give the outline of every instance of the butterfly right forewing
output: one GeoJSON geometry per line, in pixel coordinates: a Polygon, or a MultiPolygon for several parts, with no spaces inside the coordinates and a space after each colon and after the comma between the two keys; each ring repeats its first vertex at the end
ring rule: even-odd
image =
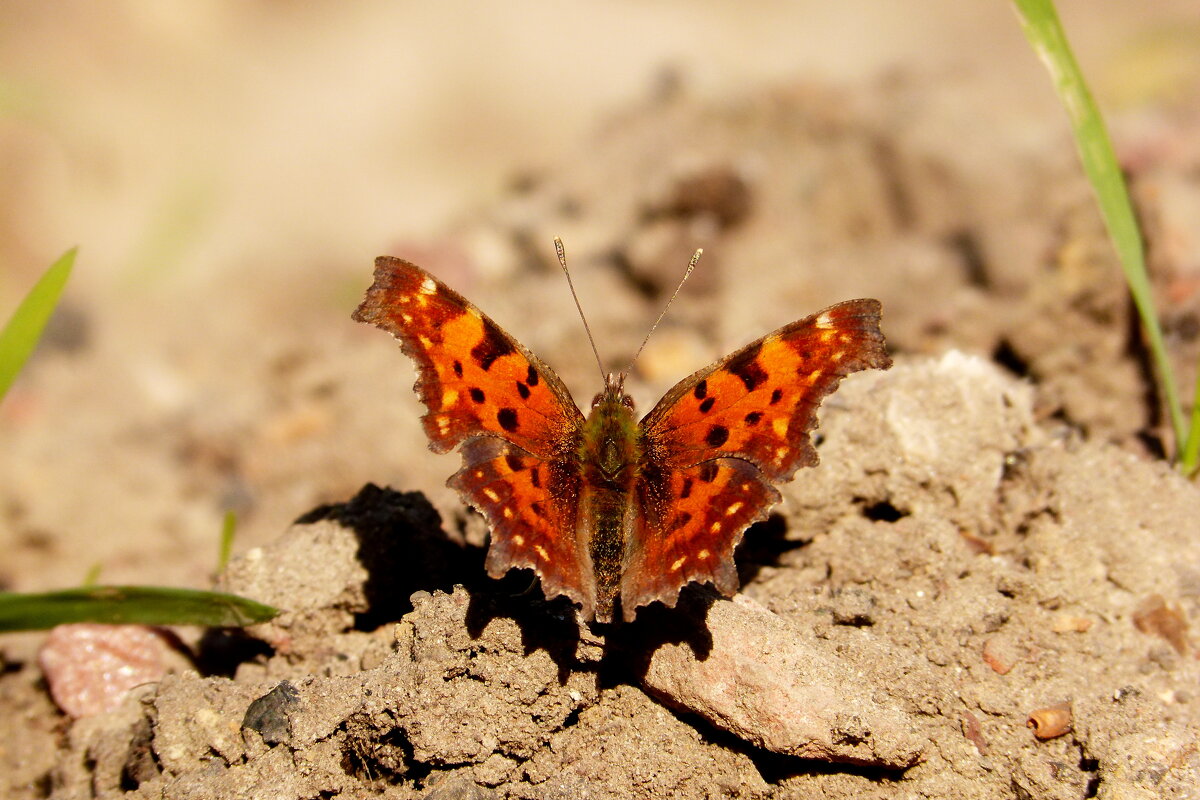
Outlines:
{"type": "Polygon", "coordinates": [[[815,465],[817,458],[809,437],[822,399],[835,390],[843,377],[867,368],[887,369],[892,364],[880,328],[880,303],[872,299],[845,301],[772,332],[678,383],[641,422],[651,458],[670,466],[690,466],[723,454],[742,458],[757,466],[772,483],[789,479],[798,467],[815,465]]]}

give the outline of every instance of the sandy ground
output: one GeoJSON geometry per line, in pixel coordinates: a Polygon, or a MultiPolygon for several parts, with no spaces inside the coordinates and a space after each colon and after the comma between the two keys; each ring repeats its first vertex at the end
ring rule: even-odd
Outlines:
{"type": "MultiPolygon", "coordinates": [[[[236,638],[181,631],[201,667],[140,688],[120,710],[72,723],[51,701],[34,658],[41,636],[7,636],[0,644],[0,761],[5,797],[261,797],[1200,797],[1200,666],[1188,624],[1200,607],[1200,493],[1163,462],[1165,427],[1114,259],[1047,84],[1008,11],[934,2],[887,13],[872,4],[772,6],[757,16],[682,5],[614,6],[545,18],[533,5],[465,17],[378,4],[356,10],[220,7],[183,17],[126,3],[102,18],[81,3],[72,15],[13,4],[3,52],[9,113],[0,132],[6,184],[3,298],[13,301],[62,248],[82,244],[80,267],[44,346],[0,409],[0,587],[16,591],[74,585],[97,563],[104,581],[211,586],[222,512],[239,512],[239,558],[221,584],[288,609],[281,619],[236,638]],[[419,262],[465,294],[556,369],[582,403],[598,389],[597,375],[549,244],[562,235],[606,366],[624,366],[695,247],[706,248],[701,267],[639,361],[631,390],[644,410],[680,377],[763,333],[842,298],[879,297],[896,367],[850,378],[822,411],[820,466],[787,485],[777,515],[749,532],[737,558],[744,590],[733,602],[690,589],[677,612],[651,609],[629,627],[582,626],[519,575],[497,583],[482,575],[484,529],[443,484],[458,460],[426,451],[409,363],[386,335],[348,321],[381,251],[419,262]]],[[[1070,3],[1063,13],[1105,103],[1146,231],[1158,300],[1182,385],[1191,386],[1200,349],[1200,162],[1195,14],[1164,3],[1152,19],[1117,3],[1103,20],[1070,3]]]]}

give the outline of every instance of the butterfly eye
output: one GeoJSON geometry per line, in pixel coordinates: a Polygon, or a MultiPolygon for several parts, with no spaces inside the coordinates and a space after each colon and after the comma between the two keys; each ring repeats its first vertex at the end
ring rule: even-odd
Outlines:
{"type": "Polygon", "coordinates": [[[632,397],[628,395],[622,395],[621,401],[624,406],[631,410],[635,409],[634,408],[634,402],[632,397]]]}
{"type": "Polygon", "coordinates": [[[604,393],[602,392],[596,394],[593,399],[591,404],[592,408],[594,408],[600,405],[604,397],[604,393]]]}

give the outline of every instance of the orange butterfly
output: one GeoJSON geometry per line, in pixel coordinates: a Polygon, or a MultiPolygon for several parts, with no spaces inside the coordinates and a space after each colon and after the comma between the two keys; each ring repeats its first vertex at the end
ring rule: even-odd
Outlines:
{"type": "Polygon", "coordinates": [[[422,420],[433,451],[442,453],[459,446],[464,466],[447,482],[487,518],[492,534],[485,567],[496,579],[517,566],[535,570],[547,597],[564,595],[581,605],[584,619],[610,622],[618,601],[625,621],[632,620],[638,608],[657,600],[674,607],[681,588],[690,581],[710,582],[727,597],[739,588],[732,554],[747,527],[762,518],[781,497],[772,484],[788,480],[799,467],[816,465],[818,457],[809,437],[820,401],[850,372],[891,366],[880,327],[880,303],[871,299],[846,301],[775,331],[681,381],[638,423],[631,398],[623,389],[625,374],[609,374],[585,418],[553,371],[464,298],[415,265],[393,257],[377,258],[373,283],[353,318],[374,324],[396,336],[419,370],[415,389],[428,410],[422,420]]]}

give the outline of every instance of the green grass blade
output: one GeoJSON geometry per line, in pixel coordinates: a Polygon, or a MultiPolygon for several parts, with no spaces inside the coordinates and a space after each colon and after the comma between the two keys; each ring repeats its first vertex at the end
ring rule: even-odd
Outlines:
{"type": "Polygon", "coordinates": [[[1190,477],[1195,476],[1200,468],[1200,373],[1198,373],[1195,387],[1193,393],[1193,401],[1191,419],[1181,461],[1181,466],[1184,473],[1190,477]]]}
{"type": "Polygon", "coordinates": [[[17,375],[33,352],[66,284],[75,260],[76,249],[71,249],[56,261],[43,275],[20,304],[11,318],[0,333],[0,400],[4,397],[17,375]]]}
{"type": "Polygon", "coordinates": [[[224,515],[219,547],[217,570],[218,574],[224,571],[231,557],[236,530],[237,518],[236,513],[232,510],[227,510],[224,515]]]}
{"type": "Polygon", "coordinates": [[[158,625],[189,625],[235,627],[265,621],[279,613],[272,607],[234,595],[207,591],[159,587],[121,586],[79,588],[39,594],[0,593],[0,632],[40,630],[66,623],[87,622],[120,624],[131,623],[158,625]]]}
{"type": "Polygon", "coordinates": [[[1191,438],[1184,416],[1154,304],[1145,262],[1143,244],[1124,181],[1102,118],[1070,48],[1051,0],[1013,0],[1026,35],[1034,49],[1049,71],[1061,100],[1068,113],[1085,171],[1095,191],[1104,221],[1115,246],[1145,333],[1175,436],[1176,456],[1185,472],[1194,470],[1195,453],[1187,460],[1191,438]]]}
{"type": "Polygon", "coordinates": [[[99,582],[99,578],[103,568],[100,563],[94,563],[87,571],[81,583],[81,587],[95,587],[99,582]]]}

